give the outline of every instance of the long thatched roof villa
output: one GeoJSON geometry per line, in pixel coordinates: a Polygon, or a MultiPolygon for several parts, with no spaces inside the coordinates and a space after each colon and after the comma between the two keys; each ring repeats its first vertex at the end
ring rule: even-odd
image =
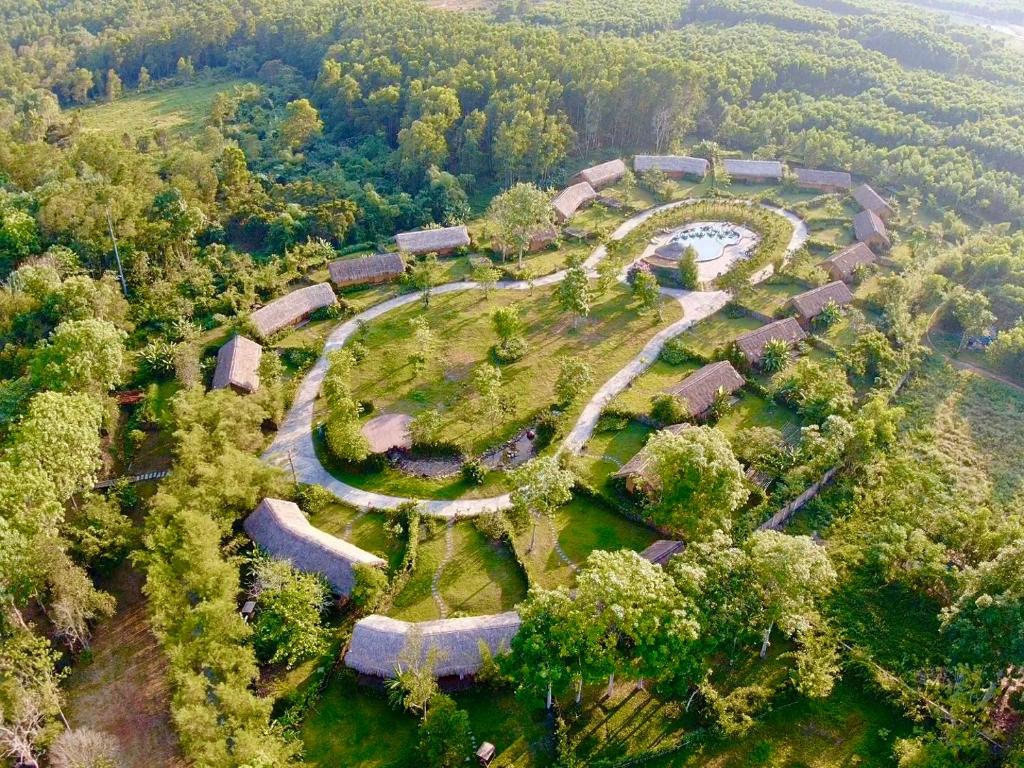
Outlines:
{"type": "Polygon", "coordinates": [[[263,352],[261,345],[243,336],[236,335],[219,349],[217,357],[217,363],[212,382],[212,389],[231,388],[238,392],[253,393],[259,388],[259,377],[258,372],[263,352]]]}
{"type": "Polygon", "coordinates": [[[401,252],[417,255],[432,253],[445,255],[459,248],[469,246],[471,242],[467,227],[462,225],[449,227],[419,230],[395,234],[395,240],[401,252]]]}
{"type": "Polygon", "coordinates": [[[865,183],[853,190],[853,196],[856,201],[864,210],[873,212],[884,221],[892,217],[894,211],[890,204],[870,186],[865,183]]]}
{"type": "Polygon", "coordinates": [[[834,192],[851,190],[852,184],[852,177],[848,172],[798,168],[795,172],[797,184],[801,187],[834,192]]]}
{"type": "Polygon", "coordinates": [[[554,210],[556,219],[559,223],[563,223],[571,219],[580,208],[591,203],[597,198],[597,194],[593,187],[587,182],[583,181],[568,187],[561,192],[552,200],[551,205],[554,210]]]}
{"type": "Polygon", "coordinates": [[[679,155],[635,155],[634,160],[634,170],[639,173],[655,170],[660,171],[673,178],[689,175],[701,178],[705,177],[709,169],[709,163],[706,159],[679,155]]]}
{"type": "Polygon", "coordinates": [[[881,217],[871,210],[863,210],[855,216],[853,222],[856,239],[874,249],[887,249],[891,247],[891,243],[886,226],[881,217]]]}
{"type": "Polygon", "coordinates": [[[736,338],[735,344],[749,365],[755,365],[760,362],[765,347],[771,340],[782,340],[792,346],[805,339],[807,335],[796,319],[789,317],[767,324],[736,338]]]}
{"type": "Polygon", "coordinates": [[[521,623],[519,615],[512,611],[491,615],[437,620],[414,623],[407,622],[380,615],[371,615],[355,623],[348,651],[343,659],[346,665],[362,674],[385,678],[394,677],[401,666],[425,663],[432,648],[438,652],[434,673],[436,677],[465,676],[476,674],[482,663],[480,643],[484,643],[493,656],[507,651],[521,623]]]}
{"type": "Polygon", "coordinates": [[[746,381],[727,360],[706,365],[692,373],[676,385],[666,388],[665,392],[682,401],[693,418],[701,418],[713,406],[720,391],[732,394],[742,387],[746,381]]]}
{"type": "Polygon", "coordinates": [[[627,170],[625,163],[620,159],[615,159],[583,170],[576,174],[571,181],[575,183],[584,182],[590,184],[593,189],[598,190],[616,183],[623,178],[627,170]]]}
{"type": "Polygon", "coordinates": [[[298,506],[292,502],[266,497],[244,521],[244,529],[251,539],[271,556],[289,561],[299,571],[322,574],[335,593],[348,596],[354,584],[353,566],[360,564],[384,568],[387,563],[381,558],[312,526],[298,506]]]}
{"type": "Polygon", "coordinates": [[[846,284],[841,281],[835,281],[825,285],[817,287],[793,297],[790,302],[797,313],[798,319],[802,326],[807,327],[825,308],[830,302],[834,302],[841,307],[848,305],[852,302],[854,297],[846,284]]]}
{"type": "Polygon", "coordinates": [[[339,287],[345,287],[355,285],[380,283],[395,279],[403,274],[405,267],[404,261],[399,253],[379,253],[358,258],[342,259],[331,262],[328,266],[328,270],[331,280],[339,287]]]}
{"type": "Polygon", "coordinates": [[[316,310],[336,303],[336,297],[330,285],[326,283],[317,283],[294,291],[271,302],[253,313],[250,319],[252,326],[262,338],[267,338],[279,330],[294,324],[306,318],[316,310]]]}
{"type": "Polygon", "coordinates": [[[868,245],[858,242],[841,250],[819,264],[834,280],[849,280],[859,267],[874,264],[878,259],[868,245]]]}
{"type": "Polygon", "coordinates": [[[738,159],[725,159],[723,163],[724,170],[735,180],[755,181],[766,180],[773,180],[777,181],[782,179],[784,171],[783,163],[779,161],[738,159]]]}

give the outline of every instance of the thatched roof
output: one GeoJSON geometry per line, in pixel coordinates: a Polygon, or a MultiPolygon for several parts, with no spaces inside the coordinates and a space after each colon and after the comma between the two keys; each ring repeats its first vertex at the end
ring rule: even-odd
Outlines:
{"type": "Polygon", "coordinates": [[[597,194],[590,183],[583,181],[566,188],[553,199],[551,204],[559,221],[566,221],[572,218],[578,209],[596,199],[597,194]]]}
{"type": "Polygon", "coordinates": [[[531,234],[531,238],[528,247],[529,252],[536,251],[545,248],[557,240],[558,236],[557,229],[553,226],[549,226],[540,229],[531,234]]]}
{"type": "Polygon", "coordinates": [[[801,318],[808,321],[819,315],[830,301],[834,301],[840,306],[845,306],[853,301],[853,296],[846,284],[840,281],[835,281],[800,294],[791,298],[791,303],[801,318]]]}
{"type": "MultiPolygon", "coordinates": [[[[651,461],[651,457],[645,446],[617,471],[611,477],[623,478],[627,478],[631,476],[643,475],[649,467],[651,461]]],[[[665,428],[667,431],[677,434],[688,428],[689,424],[684,423],[669,426],[665,428]]]]}
{"type": "Polygon", "coordinates": [[[675,555],[681,552],[685,549],[685,542],[676,540],[658,540],[652,544],[640,553],[641,557],[654,564],[661,565],[665,564],[675,555]]]}
{"type": "Polygon", "coordinates": [[[721,390],[731,394],[743,386],[745,380],[727,360],[706,365],[691,374],[677,384],[667,388],[665,392],[685,402],[691,415],[698,416],[704,413],[714,404],[717,394],[721,390]]]}
{"type": "Polygon", "coordinates": [[[296,290],[271,302],[265,306],[255,311],[251,316],[251,323],[260,336],[266,338],[279,330],[297,322],[310,314],[317,309],[332,305],[337,301],[330,284],[321,283],[296,290]]]}
{"type": "Polygon", "coordinates": [[[401,251],[417,255],[426,253],[448,251],[469,245],[471,241],[466,226],[454,226],[445,228],[428,229],[402,233],[395,235],[395,240],[401,251]]]}
{"type": "Polygon", "coordinates": [[[616,159],[582,170],[573,177],[574,181],[589,183],[594,189],[599,189],[615,183],[624,177],[627,169],[625,163],[620,159],[616,159]]]}
{"type": "Polygon", "coordinates": [[[822,267],[831,274],[839,279],[849,279],[858,267],[875,263],[877,257],[866,244],[860,242],[843,249],[821,263],[822,267]]]}
{"type": "Polygon", "coordinates": [[[805,339],[807,336],[795,318],[786,318],[768,324],[740,336],[735,340],[735,344],[749,363],[754,364],[760,361],[765,345],[771,340],[780,339],[791,345],[805,339]]]}
{"type": "Polygon", "coordinates": [[[322,574],[334,591],[348,596],[354,584],[353,566],[359,563],[382,568],[386,565],[384,560],[345,541],[330,535],[312,526],[297,505],[291,502],[266,497],[245,520],[244,529],[253,541],[272,556],[290,561],[297,570],[322,574]]]}
{"type": "Polygon", "coordinates": [[[379,615],[371,615],[355,623],[348,651],[344,660],[347,666],[361,673],[386,678],[393,677],[398,667],[405,663],[417,663],[408,657],[418,644],[420,648],[419,664],[424,662],[431,648],[437,648],[440,653],[434,672],[437,677],[474,674],[481,668],[480,641],[484,642],[494,656],[507,650],[521,623],[518,614],[514,611],[499,614],[411,623],[379,615]]]}
{"type": "Polygon", "coordinates": [[[723,163],[724,168],[729,175],[735,178],[768,178],[781,179],[783,175],[783,164],[779,161],[749,160],[739,159],[725,159],[723,163]]]}
{"type": "Polygon", "coordinates": [[[798,183],[805,186],[824,187],[849,190],[852,185],[852,178],[850,173],[846,172],[798,168],[795,172],[798,183]]]}
{"type": "Polygon", "coordinates": [[[262,355],[262,346],[244,336],[236,335],[219,349],[217,357],[217,365],[213,376],[212,389],[231,387],[249,392],[255,392],[259,387],[258,371],[262,355]]]}
{"type": "Polygon", "coordinates": [[[866,184],[863,184],[853,190],[853,196],[857,203],[863,208],[868,211],[872,211],[882,218],[886,218],[892,215],[893,210],[889,203],[876,192],[873,188],[866,184]]]}
{"type": "Polygon", "coordinates": [[[380,282],[398,277],[404,272],[404,261],[399,253],[379,253],[358,258],[340,259],[332,262],[327,266],[331,280],[340,287],[365,283],[380,282]]]}
{"type": "Polygon", "coordinates": [[[858,241],[865,243],[879,242],[888,247],[890,242],[886,226],[882,219],[872,210],[864,210],[856,215],[853,220],[855,235],[858,241]]]}
{"type": "Polygon", "coordinates": [[[709,164],[706,159],[686,156],[672,155],[655,156],[651,155],[637,155],[634,159],[634,170],[639,173],[652,170],[659,170],[667,174],[688,174],[703,177],[708,173],[709,164]]]}

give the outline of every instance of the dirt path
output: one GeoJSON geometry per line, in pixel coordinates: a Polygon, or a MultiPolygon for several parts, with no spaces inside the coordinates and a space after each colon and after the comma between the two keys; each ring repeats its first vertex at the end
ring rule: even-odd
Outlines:
{"type": "Polygon", "coordinates": [[[117,611],[113,617],[100,625],[94,635],[91,661],[75,665],[73,673],[66,682],[67,698],[66,716],[73,727],[85,726],[112,734],[121,745],[122,757],[119,768],[186,768],[169,715],[169,689],[165,656],[149,626],[145,600],[141,592],[142,575],[123,564],[102,587],[117,598],[117,611]]]}

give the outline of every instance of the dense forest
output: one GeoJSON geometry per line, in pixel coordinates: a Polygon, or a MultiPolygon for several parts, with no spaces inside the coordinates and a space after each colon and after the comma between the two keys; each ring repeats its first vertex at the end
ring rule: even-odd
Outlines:
{"type": "MultiPolygon", "coordinates": [[[[856,644],[857,686],[884,693],[912,723],[884,759],[901,768],[1020,766],[1024,644],[1024,523],[1020,435],[999,421],[1024,374],[1024,53],[1003,37],[895,3],[872,0],[508,0],[468,13],[435,10],[414,0],[228,0],[75,2],[0,0],[0,691],[0,754],[17,766],[117,765],[64,719],[65,678],[89,660],[91,633],[117,606],[102,585],[118,567],[143,572],[149,620],[168,664],[171,720],[185,759],[195,766],[257,768],[302,763],[301,718],[311,705],[275,707],[260,674],[287,657],[295,604],[323,606],[322,586],[247,557],[239,523],[265,496],[296,497],[308,513],[328,502],[258,459],[319,349],[286,345],[262,362],[258,395],[206,391],[219,337],[249,326],[254,309],[300,285],[338,256],[387,249],[396,231],[479,221],[496,193],[523,182],[556,189],[590,163],[641,153],[755,157],[850,171],[898,200],[906,260],[871,293],[872,322],[831,366],[800,363],[772,384],[808,421],[799,448],[784,450],[757,431],[745,451],[715,438],[701,450],[735,452],[796,495],[829,465],[843,468],[833,485],[809,506],[800,526],[828,538],[828,558],[810,537],[701,533],[665,573],[595,555],[579,575],[579,597],[532,590],[522,612],[530,633],[494,676],[540,700],[626,670],[684,704],[698,695],[723,739],[747,732],[770,693],[752,687],[717,693],[700,670],[781,629],[797,640],[793,690],[826,699],[838,678],[839,655],[856,644]],[[85,126],[89,109],[208,83],[220,84],[198,126],[137,131],[85,126]],[[610,630],[552,673],[549,629],[602,609],[609,583],[633,582],[650,603],[629,634],[603,613],[610,630]],[[980,361],[993,377],[966,384],[933,353],[932,329],[958,342],[999,333],[980,361]],[[93,489],[144,451],[160,451],[172,473],[144,498],[128,483],[93,489]],[[238,598],[254,580],[288,587],[267,587],[265,613],[278,589],[280,626],[250,626],[238,619],[238,598]],[[1006,443],[1007,456],[951,455],[971,427],[1006,443]],[[911,628],[867,625],[880,600],[906,611],[911,628]],[[944,434],[935,425],[958,398],[984,403],[944,434]],[[856,409],[848,379],[868,383],[856,409]]],[[[1022,9],[1014,0],[935,0],[934,6],[1019,23],[1022,9]]],[[[422,258],[404,279],[401,291],[434,287],[436,262],[422,258]]],[[[335,358],[335,393],[358,412],[349,384],[355,360],[335,358]]],[[[304,660],[337,651],[319,628],[294,655],[304,660]]],[[[419,514],[405,509],[386,523],[418,541],[419,514]]],[[[353,313],[362,296],[347,296],[314,319],[335,321],[353,313]]],[[[640,179],[650,203],[669,200],[662,179],[640,179]]],[[[582,765],[559,741],[559,765],[582,765]]],[[[711,193],[724,200],[745,194],[732,188],[711,193]]]]}

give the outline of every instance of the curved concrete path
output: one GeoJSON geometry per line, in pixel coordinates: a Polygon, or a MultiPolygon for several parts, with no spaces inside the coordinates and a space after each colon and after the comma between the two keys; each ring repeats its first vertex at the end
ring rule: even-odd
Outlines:
{"type": "MultiPolygon", "coordinates": [[[[262,456],[265,462],[292,471],[300,482],[322,485],[344,502],[363,509],[393,508],[407,501],[417,501],[424,513],[444,518],[476,516],[486,512],[510,508],[510,494],[481,499],[427,500],[397,497],[356,488],[332,476],[320,462],[314,449],[312,429],[315,402],[328,367],[327,354],[342,347],[364,322],[377,318],[395,309],[422,300],[421,291],[395,297],[367,309],[340,325],[328,336],[323,353],[297,388],[292,405],[272,443],[262,456]]],[[[662,294],[673,298],[683,306],[684,318],[658,332],[628,364],[605,382],[585,406],[576,423],[565,437],[559,450],[579,453],[591,435],[603,408],[633,380],[653,364],[665,343],[682,331],[719,310],[730,298],[725,291],[704,292],[662,288],[662,294]]],[[[657,213],[698,202],[694,199],[685,199],[648,209],[623,222],[609,237],[620,241],[657,213]]],[[[764,208],[787,218],[795,227],[786,255],[790,255],[803,246],[809,235],[806,224],[792,212],[762,204],[764,208]]],[[[566,271],[562,270],[532,281],[505,281],[497,284],[497,290],[528,290],[533,286],[553,285],[564,279],[566,271]]],[[[436,287],[431,293],[437,295],[481,288],[476,282],[460,281],[436,287]]],[[[607,256],[606,246],[600,244],[583,263],[591,277],[596,276],[596,265],[607,256]]],[[[772,274],[771,265],[750,278],[756,284],[772,274]]],[[[628,265],[618,278],[624,280],[628,265]]]]}

